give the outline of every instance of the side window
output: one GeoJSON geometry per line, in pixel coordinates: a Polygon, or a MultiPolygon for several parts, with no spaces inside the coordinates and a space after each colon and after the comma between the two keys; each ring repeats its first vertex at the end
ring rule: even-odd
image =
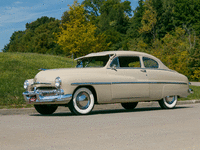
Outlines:
{"type": "Polygon", "coordinates": [[[145,68],[158,68],[159,67],[157,62],[155,60],[145,57],[143,57],[143,61],[145,68]]]}
{"type": "Polygon", "coordinates": [[[116,58],[114,58],[110,65],[110,67],[114,67],[112,66],[116,65],[116,67],[119,67],[119,61],[117,56],[116,58]]]}
{"type": "Polygon", "coordinates": [[[140,68],[141,66],[140,62],[140,58],[136,56],[134,57],[129,57],[125,56],[127,57],[119,57],[119,61],[120,67],[129,67],[140,68]]]}

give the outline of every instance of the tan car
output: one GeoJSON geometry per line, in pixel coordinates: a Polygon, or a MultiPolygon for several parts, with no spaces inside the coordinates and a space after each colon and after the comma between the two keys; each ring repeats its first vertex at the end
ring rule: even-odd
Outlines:
{"type": "Polygon", "coordinates": [[[189,82],[187,77],[175,71],[171,70],[163,64],[160,60],[153,56],[145,53],[130,51],[110,51],[106,52],[92,53],[76,59],[77,60],[77,64],[76,68],[53,69],[40,71],[33,79],[26,80],[24,83],[25,92],[23,94],[26,101],[28,103],[34,104],[36,110],[41,114],[51,114],[55,112],[58,106],[67,106],[73,114],[87,114],[91,112],[95,104],[121,103],[122,107],[126,109],[133,109],[137,106],[138,102],[153,101],[158,101],[161,107],[165,109],[170,109],[175,107],[178,97],[187,97],[192,92],[189,88],[189,82]]]}

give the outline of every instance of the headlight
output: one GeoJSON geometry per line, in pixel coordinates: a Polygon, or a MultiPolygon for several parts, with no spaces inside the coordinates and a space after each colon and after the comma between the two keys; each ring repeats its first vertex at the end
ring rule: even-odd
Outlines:
{"type": "Polygon", "coordinates": [[[60,88],[61,84],[61,80],[60,77],[57,77],[55,80],[55,86],[56,88],[60,88]]]}
{"type": "Polygon", "coordinates": [[[27,90],[28,90],[29,83],[27,79],[24,83],[24,89],[27,90]]]}

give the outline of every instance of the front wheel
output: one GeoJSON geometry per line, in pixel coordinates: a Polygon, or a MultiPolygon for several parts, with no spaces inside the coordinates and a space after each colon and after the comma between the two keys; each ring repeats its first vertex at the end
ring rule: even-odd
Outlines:
{"type": "Polygon", "coordinates": [[[159,101],[159,104],[161,108],[166,109],[171,109],[175,107],[178,99],[177,96],[166,96],[166,97],[159,101]]]}
{"type": "Polygon", "coordinates": [[[127,110],[131,110],[135,108],[137,106],[138,102],[132,102],[130,103],[121,103],[122,107],[126,109],[127,110]]]}
{"type": "Polygon", "coordinates": [[[48,115],[52,114],[57,110],[58,106],[56,105],[45,105],[41,104],[43,105],[34,105],[34,106],[38,113],[42,114],[43,115],[48,115]]]}
{"type": "Polygon", "coordinates": [[[80,89],[76,90],[73,96],[73,99],[71,100],[69,104],[69,108],[71,112],[77,115],[83,115],[87,114],[91,112],[94,106],[94,96],[90,89],[86,88],[78,88],[80,89]]]}

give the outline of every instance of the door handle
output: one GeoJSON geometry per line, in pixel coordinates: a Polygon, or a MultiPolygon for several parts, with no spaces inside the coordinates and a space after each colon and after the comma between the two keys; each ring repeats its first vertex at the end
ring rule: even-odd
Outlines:
{"type": "Polygon", "coordinates": [[[146,70],[144,69],[142,69],[141,72],[146,72],[146,70]]]}

